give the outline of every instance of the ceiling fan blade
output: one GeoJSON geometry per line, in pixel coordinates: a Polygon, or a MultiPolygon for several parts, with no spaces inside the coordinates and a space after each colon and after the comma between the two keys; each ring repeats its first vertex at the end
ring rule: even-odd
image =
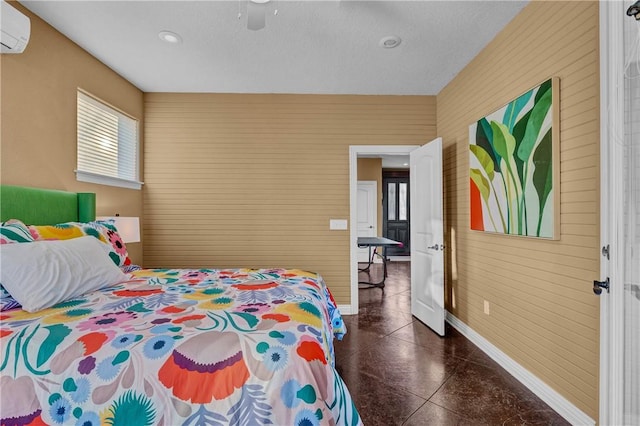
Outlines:
{"type": "Polygon", "coordinates": [[[259,3],[252,0],[248,0],[247,11],[247,28],[250,30],[256,31],[264,28],[266,20],[265,18],[266,12],[266,3],[259,3]]]}

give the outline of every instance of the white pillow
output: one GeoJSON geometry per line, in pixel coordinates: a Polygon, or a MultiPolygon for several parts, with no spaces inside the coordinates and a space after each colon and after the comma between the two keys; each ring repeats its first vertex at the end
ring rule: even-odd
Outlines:
{"type": "Polygon", "coordinates": [[[111,285],[127,280],[127,278],[109,257],[103,243],[91,235],[77,238],[65,240],[43,241],[19,244],[5,244],[0,246],[0,281],[8,291],[22,306],[27,312],[33,312],[50,307],[56,304],[111,285]]]}

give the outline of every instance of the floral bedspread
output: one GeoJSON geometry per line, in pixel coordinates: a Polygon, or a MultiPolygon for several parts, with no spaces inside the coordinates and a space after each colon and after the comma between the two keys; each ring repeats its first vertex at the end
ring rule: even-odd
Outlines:
{"type": "Polygon", "coordinates": [[[133,272],[129,281],[32,314],[19,309],[2,312],[0,318],[0,415],[2,425],[61,424],[90,426],[100,424],[123,425],[277,425],[362,424],[345,385],[334,368],[332,337],[341,338],[346,330],[332,297],[319,275],[297,270],[211,270],[148,269],[133,272]]]}

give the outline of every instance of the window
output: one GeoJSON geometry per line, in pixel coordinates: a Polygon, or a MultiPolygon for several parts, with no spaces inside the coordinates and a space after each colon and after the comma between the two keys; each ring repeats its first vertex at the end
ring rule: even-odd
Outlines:
{"type": "Polygon", "coordinates": [[[391,182],[388,186],[388,197],[387,206],[388,216],[388,220],[395,221],[396,219],[396,184],[391,182]]]}
{"type": "Polygon", "coordinates": [[[408,220],[407,215],[407,200],[408,190],[407,192],[408,184],[401,181],[399,184],[399,220],[404,221],[408,220]]]}
{"type": "Polygon", "coordinates": [[[395,182],[387,182],[387,220],[394,221],[398,220],[401,221],[408,221],[408,184],[404,182],[397,183],[395,182]]]}
{"type": "Polygon", "coordinates": [[[81,181],[135,189],[140,189],[142,184],[139,180],[139,153],[138,120],[131,117],[113,108],[81,91],[77,92],[77,180],[81,181]]]}

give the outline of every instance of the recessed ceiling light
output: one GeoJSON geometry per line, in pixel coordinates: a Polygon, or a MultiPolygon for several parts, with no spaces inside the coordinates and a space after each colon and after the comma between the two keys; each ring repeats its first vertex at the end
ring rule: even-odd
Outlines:
{"type": "Polygon", "coordinates": [[[401,42],[401,41],[400,37],[396,36],[388,36],[382,38],[379,43],[379,46],[388,49],[397,47],[401,42]]]}
{"type": "Polygon", "coordinates": [[[182,42],[182,39],[180,35],[176,33],[169,31],[163,31],[159,32],[158,37],[163,41],[168,42],[166,43],[178,44],[182,42]]]}

